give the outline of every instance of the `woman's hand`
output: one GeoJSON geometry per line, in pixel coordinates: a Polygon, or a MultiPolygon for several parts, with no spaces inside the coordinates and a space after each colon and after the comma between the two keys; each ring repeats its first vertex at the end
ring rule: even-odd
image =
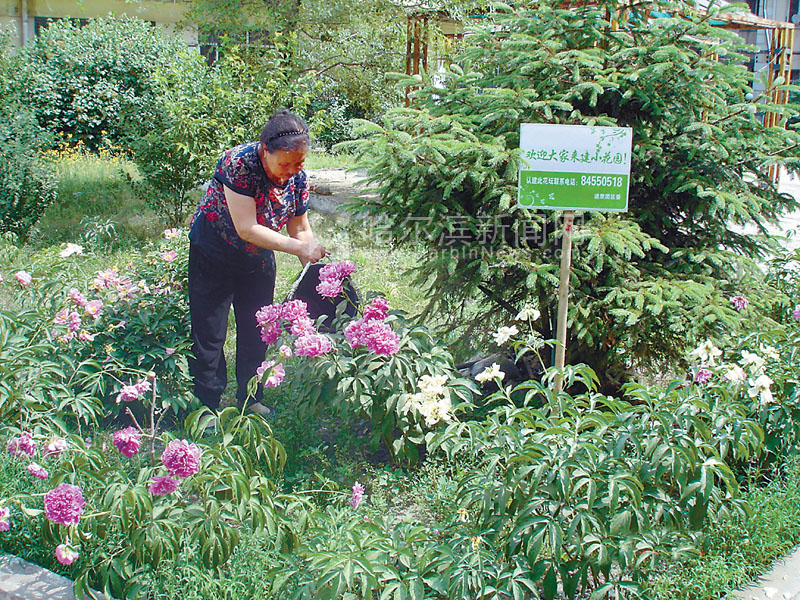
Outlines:
{"type": "Polygon", "coordinates": [[[302,241],[298,250],[297,255],[303,265],[304,265],[308,262],[315,263],[326,256],[327,252],[323,246],[318,243],[313,239],[306,241],[302,241]]]}

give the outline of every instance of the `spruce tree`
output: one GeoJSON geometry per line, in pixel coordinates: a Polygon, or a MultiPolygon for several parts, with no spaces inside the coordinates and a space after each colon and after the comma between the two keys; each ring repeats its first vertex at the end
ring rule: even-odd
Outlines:
{"type": "MultiPolygon", "coordinates": [[[[623,382],[631,366],[676,361],[695,340],[731,334],[748,325],[747,316],[780,299],[764,282],[756,262],[769,250],[769,238],[740,234],[742,227],[754,225],[761,230],[798,206],[793,197],[779,193],[768,167],[781,164],[794,173],[800,163],[800,135],[784,127],[787,118],[797,113],[792,107],[771,104],[769,92],[754,92],[753,76],[745,67],[747,48],[736,33],[714,26],[718,8],[701,14],[682,1],[629,5],[609,1],[594,6],[545,0],[523,6],[500,5],[465,36],[464,49],[435,80],[400,77],[402,84],[417,84],[412,106],[388,113],[379,124],[360,122],[360,140],[346,146],[364,161],[379,196],[360,200],[361,207],[390,228],[396,239],[425,244],[427,258],[416,270],[417,282],[426,285],[431,297],[425,313],[447,315],[449,325],[468,324],[461,330],[475,347],[475,336],[511,319],[509,311],[533,301],[543,314],[536,324],[545,338],[553,338],[557,306],[559,229],[557,214],[516,208],[520,123],[543,123],[624,126],[634,128],[629,210],[624,214],[579,213],[575,236],[569,319],[568,362],[590,363],[611,386],[623,382]],[[737,314],[729,298],[742,293],[748,297],[754,312],[737,314]],[[783,115],[778,128],[762,125],[766,113],[783,115]]],[[[772,85],[785,88],[788,84],[779,78],[772,85]]]]}

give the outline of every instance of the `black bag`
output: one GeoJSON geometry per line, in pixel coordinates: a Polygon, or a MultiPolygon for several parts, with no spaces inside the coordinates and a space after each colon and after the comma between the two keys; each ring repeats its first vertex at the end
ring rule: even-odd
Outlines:
{"type": "Polygon", "coordinates": [[[296,300],[303,300],[306,304],[311,318],[315,321],[322,316],[326,317],[317,328],[321,333],[331,333],[335,331],[334,323],[337,307],[341,302],[346,302],[343,312],[351,317],[357,316],[361,300],[358,288],[349,276],[342,281],[342,293],[334,298],[328,298],[320,295],[316,288],[320,282],[319,275],[320,271],[324,265],[320,263],[308,263],[299,274],[287,296],[285,301],[296,300]]]}

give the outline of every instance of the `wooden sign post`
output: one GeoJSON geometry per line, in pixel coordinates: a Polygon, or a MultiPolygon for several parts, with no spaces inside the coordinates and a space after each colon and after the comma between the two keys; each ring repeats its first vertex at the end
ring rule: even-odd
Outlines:
{"type": "MultiPolygon", "coordinates": [[[[557,320],[557,345],[555,353],[555,366],[559,369],[563,369],[565,362],[567,335],[567,314],[571,264],[572,234],[574,222],[574,211],[565,211],[563,215],[564,223],[562,234],[562,239],[557,320]]],[[[562,378],[559,374],[555,382],[555,391],[557,395],[562,389],[563,385],[562,378]]]]}

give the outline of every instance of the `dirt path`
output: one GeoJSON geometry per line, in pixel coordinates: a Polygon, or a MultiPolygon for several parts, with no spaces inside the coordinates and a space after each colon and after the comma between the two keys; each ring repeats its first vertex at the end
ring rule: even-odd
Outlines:
{"type": "Polygon", "coordinates": [[[306,170],[311,190],[310,197],[310,205],[314,211],[324,214],[347,217],[348,213],[341,208],[342,204],[350,201],[353,197],[365,194],[363,187],[358,185],[358,182],[363,180],[366,174],[362,171],[351,172],[343,168],[332,168],[330,169],[310,169],[306,170]]]}

